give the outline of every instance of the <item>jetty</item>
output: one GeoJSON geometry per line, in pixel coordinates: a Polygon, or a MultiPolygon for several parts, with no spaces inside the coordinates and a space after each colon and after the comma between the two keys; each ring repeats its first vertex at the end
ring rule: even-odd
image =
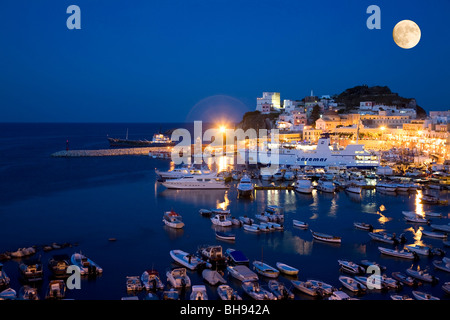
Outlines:
{"type": "Polygon", "coordinates": [[[65,150],[56,152],[50,155],[53,157],[92,157],[115,156],[143,155],[147,156],[151,153],[153,154],[162,153],[171,153],[171,147],[137,147],[135,148],[119,148],[107,149],[85,150],[65,150]]]}

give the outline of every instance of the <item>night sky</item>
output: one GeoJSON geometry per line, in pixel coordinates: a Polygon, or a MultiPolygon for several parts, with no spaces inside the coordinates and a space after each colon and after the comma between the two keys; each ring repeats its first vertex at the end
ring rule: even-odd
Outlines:
{"type": "Polygon", "coordinates": [[[414,98],[427,111],[449,109],[450,33],[448,18],[450,14],[450,0],[418,1],[364,1],[196,0],[127,1],[123,0],[26,0],[2,0],[0,6],[0,122],[180,122],[198,120],[212,120],[217,117],[240,118],[244,112],[255,110],[256,99],[264,90],[281,92],[281,99],[301,99],[314,90],[315,95],[336,94],[356,85],[386,85],[403,97],[414,98]],[[414,20],[421,27],[422,39],[416,47],[406,50],[398,47],[392,39],[392,30],[396,23],[405,19],[414,20]],[[374,4],[381,8],[381,30],[370,30],[366,27],[367,7],[374,4]],[[66,25],[68,5],[79,5],[81,12],[81,30],[69,30],[66,25]]]}

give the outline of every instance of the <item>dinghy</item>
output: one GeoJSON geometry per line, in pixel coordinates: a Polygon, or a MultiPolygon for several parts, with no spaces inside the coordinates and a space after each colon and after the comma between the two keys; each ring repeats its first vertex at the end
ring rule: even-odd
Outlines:
{"type": "Polygon", "coordinates": [[[450,233],[450,225],[443,225],[431,224],[430,226],[432,229],[444,232],[450,233]]]}
{"type": "Polygon", "coordinates": [[[415,223],[428,224],[429,222],[429,220],[416,216],[405,216],[404,219],[409,222],[415,223]]]}
{"type": "Polygon", "coordinates": [[[355,228],[362,230],[368,231],[372,232],[373,228],[374,227],[370,224],[362,222],[354,222],[353,224],[355,228]]]}
{"type": "Polygon", "coordinates": [[[287,275],[294,276],[298,274],[299,272],[299,270],[293,267],[280,262],[276,262],[276,266],[280,271],[280,272],[285,274],[287,275]]]}
{"type": "Polygon", "coordinates": [[[447,238],[447,234],[445,233],[422,230],[422,235],[424,235],[428,237],[436,238],[441,239],[445,239],[447,238]]]}
{"type": "Polygon", "coordinates": [[[365,272],[364,268],[357,264],[351,261],[343,260],[338,260],[338,264],[339,264],[342,270],[348,273],[355,274],[361,274],[365,272]]]}
{"type": "Polygon", "coordinates": [[[226,241],[235,241],[236,237],[236,235],[231,233],[226,232],[216,231],[215,234],[217,239],[223,240],[226,241]]]}
{"type": "Polygon", "coordinates": [[[426,256],[430,255],[431,250],[430,249],[429,247],[418,245],[406,245],[405,248],[406,249],[412,252],[416,252],[418,254],[426,256]]]}
{"type": "Polygon", "coordinates": [[[404,284],[409,286],[414,287],[422,283],[419,282],[419,281],[412,277],[407,275],[400,272],[392,272],[392,277],[397,280],[404,284]]]}
{"type": "Polygon", "coordinates": [[[314,280],[310,279],[306,281],[309,282],[311,282],[317,289],[319,294],[323,296],[324,295],[331,295],[336,289],[335,287],[329,284],[323,282],[319,280],[314,280]]]}
{"type": "Polygon", "coordinates": [[[217,292],[221,300],[242,300],[242,297],[233,289],[228,285],[224,284],[223,285],[219,285],[218,289],[217,287],[217,292]]]}
{"type": "Polygon", "coordinates": [[[250,225],[246,224],[244,224],[244,230],[255,233],[259,233],[260,231],[259,225],[255,224],[250,225]]]}
{"type": "Polygon", "coordinates": [[[450,272],[450,263],[446,263],[443,261],[434,260],[433,263],[434,267],[438,269],[446,272],[450,272]]]}

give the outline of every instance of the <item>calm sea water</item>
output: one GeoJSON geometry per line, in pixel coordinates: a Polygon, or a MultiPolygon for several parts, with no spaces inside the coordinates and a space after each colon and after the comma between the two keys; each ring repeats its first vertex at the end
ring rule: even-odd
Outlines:
{"type": "MultiPolygon", "coordinates": [[[[378,246],[391,246],[371,241],[366,232],[353,228],[353,222],[360,221],[372,224],[376,228],[399,234],[404,233],[410,243],[423,244],[448,251],[439,239],[421,238],[420,230],[430,227],[404,222],[401,210],[431,210],[442,213],[446,218],[432,219],[433,223],[448,224],[449,206],[429,206],[419,204],[416,194],[389,196],[366,189],[360,197],[341,192],[332,195],[315,192],[310,196],[288,191],[266,190],[256,191],[254,199],[237,199],[236,182],[226,191],[185,191],[168,190],[156,181],[155,167],[167,171],[170,167],[170,161],[143,156],[88,158],[51,158],[51,153],[65,149],[68,139],[70,149],[95,149],[108,147],[106,137],[124,137],[128,128],[130,139],[151,138],[154,133],[180,127],[180,124],[0,124],[0,252],[12,251],[25,246],[59,243],[72,243],[72,247],[46,252],[39,250],[35,256],[40,257],[45,266],[45,279],[40,285],[42,299],[49,280],[50,272],[46,267],[48,259],[55,254],[82,252],[101,265],[104,270],[103,275],[93,280],[83,278],[80,290],[69,290],[66,298],[81,299],[119,299],[126,296],[126,276],[139,276],[147,269],[158,269],[165,283],[165,272],[175,266],[169,255],[169,250],[178,249],[194,253],[201,244],[221,244],[224,250],[229,247],[241,250],[252,260],[262,260],[273,266],[279,261],[300,269],[298,280],[318,279],[340,288],[338,258],[359,262],[364,259],[375,261],[387,267],[387,276],[396,271],[404,271],[412,265],[428,270],[440,279],[436,285],[425,284],[417,289],[428,292],[442,299],[448,299],[441,287],[444,282],[450,281],[450,274],[434,269],[431,263],[435,258],[422,258],[416,262],[385,257],[378,252],[378,246]],[[286,230],[256,235],[237,227],[230,230],[237,235],[235,243],[227,243],[217,240],[210,220],[201,216],[197,210],[203,208],[211,208],[220,206],[229,207],[233,216],[247,215],[251,217],[263,211],[268,204],[284,206],[286,230]],[[342,243],[338,246],[313,240],[310,231],[292,227],[292,219],[307,221],[312,230],[342,236],[342,243]],[[163,212],[171,209],[181,214],[186,225],[182,231],[166,228],[161,221],[163,212]]],[[[5,271],[11,278],[11,287],[18,292],[21,286],[18,269],[19,259],[3,262],[5,271]]],[[[360,299],[389,299],[394,292],[375,292],[364,294],[360,299]]],[[[189,271],[193,284],[205,284],[198,273],[189,271]]],[[[225,275],[229,284],[242,293],[240,283],[225,275]]],[[[210,299],[217,299],[216,288],[206,285],[210,299]]],[[[411,295],[412,288],[405,287],[398,294],[411,295]]],[[[279,280],[290,286],[290,278],[280,276],[279,280]]],[[[296,292],[296,299],[311,299],[306,295],[296,292]]],[[[260,283],[266,286],[268,279],[261,279],[260,283]]],[[[448,198],[447,192],[441,192],[441,196],[448,198]]]]}

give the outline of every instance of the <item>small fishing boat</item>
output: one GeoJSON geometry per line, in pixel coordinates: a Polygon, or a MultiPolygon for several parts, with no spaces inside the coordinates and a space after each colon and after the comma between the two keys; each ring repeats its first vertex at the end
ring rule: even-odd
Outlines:
{"type": "Polygon", "coordinates": [[[423,270],[414,270],[410,268],[406,270],[406,272],[407,274],[419,280],[430,283],[435,283],[439,281],[439,279],[434,276],[423,270]]]}
{"type": "Polygon", "coordinates": [[[41,262],[37,259],[32,259],[34,260],[29,260],[25,262],[21,262],[19,265],[19,269],[21,273],[21,274],[26,281],[34,282],[43,280],[43,267],[41,262]]]}
{"type": "Polygon", "coordinates": [[[421,284],[418,280],[412,277],[400,272],[392,272],[392,277],[397,280],[406,285],[413,287],[417,286],[421,284]]]}
{"type": "Polygon", "coordinates": [[[379,251],[383,254],[399,258],[415,260],[417,256],[415,252],[405,251],[406,250],[391,249],[382,247],[378,247],[379,251]]]}
{"type": "Polygon", "coordinates": [[[446,239],[448,234],[440,232],[436,232],[424,230],[422,230],[422,235],[424,235],[428,237],[442,239],[446,239]]]}
{"type": "Polygon", "coordinates": [[[414,297],[418,300],[440,300],[439,298],[431,295],[431,294],[419,291],[412,291],[414,297]]]}
{"type": "Polygon", "coordinates": [[[254,261],[253,264],[254,270],[256,270],[256,272],[266,277],[273,278],[279,277],[280,271],[265,263],[261,261],[254,261]]]}
{"type": "Polygon", "coordinates": [[[339,276],[339,280],[345,288],[346,288],[354,292],[362,293],[362,292],[366,291],[367,287],[363,284],[357,281],[353,278],[345,276],[339,276]]]}
{"type": "Polygon", "coordinates": [[[192,287],[192,291],[190,295],[190,300],[208,300],[208,296],[207,294],[206,287],[203,285],[193,285],[192,287]]]}
{"type": "Polygon", "coordinates": [[[226,281],[219,272],[215,271],[216,270],[204,269],[202,272],[202,276],[204,280],[208,282],[211,285],[224,284],[227,282],[226,281]]]}
{"type": "Polygon", "coordinates": [[[267,222],[261,222],[259,225],[260,230],[264,232],[265,231],[269,232],[274,231],[275,231],[275,227],[271,224],[269,222],[265,223],[267,222]]]}
{"type": "MultiPolygon", "coordinates": [[[[441,213],[431,212],[425,211],[424,214],[427,217],[439,218],[443,216],[442,215],[441,213]]],[[[402,214],[406,216],[414,216],[419,215],[419,216],[421,215],[414,211],[402,211],[402,214]]]]}
{"type": "Polygon", "coordinates": [[[48,262],[48,266],[51,271],[55,277],[64,277],[68,276],[67,271],[68,266],[69,268],[70,262],[70,258],[69,256],[65,254],[60,254],[62,255],[55,255],[50,258],[48,262]]]}
{"type": "Polygon", "coordinates": [[[264,223],[267,225],[272,229],[280,231],[283,231],[284,229],[283,225],[278,223],[272,222],[271,222],[264,223]]]}
{"type": "Polygon", "coordinates": [[[364,268],[357,264],[351,261],[343,260],[338,260],[338,264],[340,265],[342,271],[353,274],[361,274],[365,272],[364,268]]]}
{"type": "Polygon", "coordinates": [[[128,292],[137,292],[142,290],[143,288],[141,281],[138,276],[127,276],[126,279],[126,288],[128,292]]]}
{"type": "Polygon", "coordinates": [[[245,223],[243,227],[245,231],[247,231],[255,233],[259,233],[260,231],[259,225],[255,224],[250,225],[246,224],[245,223]]]}
{"type": "Polygon", "coordinates": [[[308,281],[305,281],[291,280],[291,282],[294,287],[295,288],[300,291],[311,296],[319,296],[318,287],[316,286],[312,283],[308,281]]]}
{"type": "Polygon", "coordinates": [[[170,284],[171,286],[175,288],[179,288],[190,287],[191,285],[191,281],[188,275],[187,276],[186,268],[176,268],[174,269],[166,272],[167,280],[170,284]]]}
{"type": "Polygon", "coordinates": [[[242,251],[237,250],[230,248],[225,251],[225,255],[227,258],[229,263],[233,265],[247,265],[249,264],[249,260],[242,251]]]}
{"type": "Polygon", "coordinates": [[[215,234],[217,239],[218,239],[226,241],[235,241],[236,237],[236,235],[232,233],[219,231],[216,231],[215,234]]]}
{"type": "Polygon", "coordinates": [[[377,241],[386,243],[391,244],[395,244],[402,243],[406,240],[402,234],[400,237],[401,238],[397,238],[395,234],[390,234],[383,232],[370,232],[368,233],[371,239],[377,241]]]}
{"type": "Polygon", "coordinates": [[[233,225],[232,221],[228,216],[227,214],[217,214],[213,217],[211,218],[211,222],[215,225],[221,226],[224,227],[229,227],[233,225]]]}
{"type": "Polygon", "coordinates": [[[268,287],[270,291],[274,294],[278,301],[279,300],[290,299],[294,299],[294,295],[289,289],[288,290],[284,284],[276,280],[270,280],[268,284],[268,287]]]}
{"type": "Polygon", "coordinates": [[[186,252],[182,250],[170,250],[170,255],[174,261],[178,263],[191,270],[194,270],[205,263],[203,260],[196,256],[192,254],[186,252]]]}
{"type": "Polygon", "coordinates": [[[241,281],[258,281],[258,275],[247,267],[246,265],[238,265],[234,266],[229,265],[227,268],[228,273],[233,277],[241,281]]]}
{"type": "Polygon", "coordinates": [[[17,298],[17,294],[15,290],[11,288],[8,288],[0,292],[0,300],[15,300],[17,298]]]}
{"type": "Polygon", "coordinates": [[[38,291],[39,290],[35,287],[33,287],[26,285],[25,285],[20,288],[18,298],[20,300],[39,300],[38,291]]]}
{"type": "Polygon", "coordinates": [[[163,221],[165,225],[172,228],[179,229],[183,228],[185,224],[184,223],[180,214],[177,213],[172,210],[164,213],[162,222],[163,221]]]}
{"type": "Polygon", "coordinates": [[[434,267],[438,269],[446,272],[450,272],[450,263],[445,263],[444,261],[434,260],[433,263],[434,267]]]}
{"type": "Polygon", "coordinates": [[[48,286],[46,294],[45,299],[50,300],[48,299],[54,300],[64,299],[66,291],[66,286],[64,280],[51,280],[48,285],[48,286]]]}
{"type": "Polygon", "coordinates": [[[277,300],[277,299],[274,294],[262,288],[261,287],[257,281],[244,281],[242,284],[242,288],[244,292],[252,298],[256,300],[277,300]]]}
{"type": "Polygon", "coordinates": [[[287,275],[294,276],[298,274],[299,272],[299,270],[293,267],[286,264],[280,262],[276,262],[276,266],[280,271],[282,273],[287,275]]]}
{"type": "Polygon", "coordinates": [[[219,285],[218,289],[217,287],[217,292],[221,300],[242,300],[242,297],[233,289],[228,285],[224,284],[223,285],[219,285]]]}
{"type": "Polygon", "coordinates": [[[144,271],[140,278],[144,287],[147,291],[154,291],[158,289],[162,290],[163,288],[164,290],[164,285],[161,279],[160,279],[158,271],[154,270],[147,270],[145,271],[144,271]]]}
{"type": "Polygon", "coordinates": [[[270,221],[270,216],[264,213],[260,213],[262,214],[255,214],[255,218],[261,221],[266,222],[270,221]]]}
{"type": "Polygon", "coordinates": [[[71,263],[74,265],[79,267],[81,275],[96,275],[100,274],[104,271],[103,270],[100,266],[90,259],[88,258],[84,255],[80,253],[74,253],[71,257],[71,263]]]}
{"type": "Polygon", "coordinates": [[[370,224],[362,222],[354,222],[353,224],[355,228],[362,230],[368,231],[372,232],[373,230],[373,226],[370,224]]]}
{"type": "Polygon", "coordinates": [[[430,255],[431,251],[431,250],[429,247],[420,245],[408,245],[404,246],[404,248],[412,252],[416,252],[418,254],[426,256],[430,255]]]}
{"type": "Polygon", "coordinates": [[[293,222],[293,226],[296,227],[304,229],[307,229],[308,228],[308,224],[305,222],[299,220],[295,220],[294,218],[293,222]]]}
{"type": "Polygon", "coordinates": [[[321,241],[335,243],[341,243],[341,237],[339,237],[322,233],[314,232],[312,229],[311,232],[314,239],[321,241]]]}

